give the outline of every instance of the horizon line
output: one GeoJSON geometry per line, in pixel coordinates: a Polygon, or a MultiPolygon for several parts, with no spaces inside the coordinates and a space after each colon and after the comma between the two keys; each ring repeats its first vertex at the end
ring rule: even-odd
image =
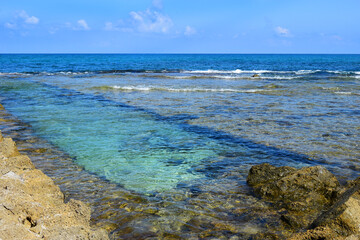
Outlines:
{"type": "Polygon", "coordinates": [[[176,55],[189,55],[193,54],[202,55],[360,55],[360,53],[178,53],[174,52],[164,53],[158,53],[154,52],[154,53],[149,52],[139,53],[122,52],[117,53],[95,52],[78,52],[80,53],[74,52],[39,52],[40,53],[32,52],[28,52],[30,53],[25,52],[21,53],[14,52],[10,52],[8,53],[0,53],[0,55],[4,55],[9,54],[7,55],[26,54],[32,54],[36,55],[49,54],[49,55],[54,54],[54,55],[59,54],[80,54],[78,55],[85,54],[83,55],[90,54],[94,54],[103,55],[107,54],[120,55],[120,54],[127,55],[176,55]]]}

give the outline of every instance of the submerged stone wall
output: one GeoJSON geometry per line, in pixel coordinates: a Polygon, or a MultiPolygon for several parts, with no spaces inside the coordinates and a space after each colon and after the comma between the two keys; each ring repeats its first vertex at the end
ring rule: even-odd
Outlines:
{"type": "Polygon", "coordinates": [[[23,239],[93,239],[109,239],[105,230],[99,229],[92,229],[90,226],[90,218],[91,212],[89,207],[81,201],[71,199],[68,203],[64,203],[64,196],[59,187],[55,185],[52,179],[39,170],[35,168],[29,157],[18,152],[15,142],[10,138],[3,138],[0,131],[0,240],[23,239]]]}

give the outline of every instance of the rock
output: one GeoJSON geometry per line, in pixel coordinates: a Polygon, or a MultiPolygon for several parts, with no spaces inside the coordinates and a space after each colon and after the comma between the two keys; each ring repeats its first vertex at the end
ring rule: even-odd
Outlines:
{"type": "Polygon", "coordinates": [[[6,157],[12,157],[20,155],[17,149],[15,142],[10,138],[2,138],[2,141],[0,143],[0,152],[6,157]]]}
{"type": "Polygon", "coordinates": [[[322,209],[326,205],[332,203],[335,199],[340,185],[335,176],[322,166],[308,167],[297,170],[289,167],[275,167],[268,164],[262,164],[251,167],[247,180],[248,184],[254,188],[255,194],[268,200],[273,202],[280,207],[284,207],[288,210],[301,212],[308,211],[317,211],[322,209]]]}
{"type": "Polygon", "coordinates": [[[360,233],[360,203],[359,194],[353,195],[355,196],[350,197],[348,201],[344,204],[345,209],[344,211],[336,220],[337,223],[340,223],[340,226],[344,227],[353,233],[360,233]]]}
{"type": "Polygon", "coordinates": [[[260,77],[260,75],[259,74],[256,74],[252,75],[252,77],[260,77]]]}
{"type": "MultiPolygon", "coordinates": [[[[318,217],[309,227],[317,227],[314,229],[318,229],[320,225],[320,227],[325,226],[330,228],[338,234],[343,237],[360,236],[360,200],[359,185],[357,185],[349,188],[340,196],[336,203],[332,206],[325,212],[318,217]],[[357,189],[357,192],[352,192],[357,189]]],[[[360,184],[359,179],[358,180],[358,184],[360,184]]]]}
{"type": "Polygon", "coordinates": [[[263,164],[252,167],[249,173],[247,181],[254,189],[254,192],[259,196],[271,202],[278,207],[283,207],[286,211],[282,213],[280,220],[293,231],[299,232],[292,235],[289,239],[295,240],[321,240],[360,239],[360,178],[350,182],[346,189],[341,189],[340,185],[335,176],[322,166],[308,167],[297,170],[297,169],[286,167],[275,167],[268,164],[263,164]],[[305,232],[301,232],[306,229],[310,229],[305,232]]]}
{"type": "Polygon", "coordinates": [[[298,233],[293,235],[288,239],[291,240],[344,240],[344,237],[339,236],[335,231],[328,227],[319,227],[319,228],[312,230],[310,230],[304,233],[298,233]]]}
{"type": "Polygon", "coordinates": [[[274,180],[278,180],[278,179],[287,175],[292,172],[296,171],[296,169],[291,167],[283,166],[285,167],[276,167],[271,165],[267,163],[263,164],[262,164],[254,166],[250,169],[249,174],[247,178],[247,183],[251,186],[256,186],[258,185],[267,183],[274,180]]]}
{"type": "Polygon", "coordinates": [[[53,180],[37,169],[35,169],[29,158],[19,154],[15,144],[10,138],[3,138],[0,131],[0,239],[6,240],[19,239],[88,239],[96,240],[99,239],[109,239],[105,230],[90,228],[90,218],[91,212],[89,207],[81,201],[71,199],[68,203],[64,204],[64,196],[59,187],[54,184],[53,180]]]}

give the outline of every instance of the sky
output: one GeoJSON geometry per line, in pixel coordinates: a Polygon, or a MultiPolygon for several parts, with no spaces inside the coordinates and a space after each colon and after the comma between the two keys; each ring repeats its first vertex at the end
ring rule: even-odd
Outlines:
{"type": "Polygon", "coordinates": [[[0,0],[0,53],[351,53],[360,54],[360,0],[305,0],[299,1],[289,0],[149,0],[50,0],[0,0]]]}

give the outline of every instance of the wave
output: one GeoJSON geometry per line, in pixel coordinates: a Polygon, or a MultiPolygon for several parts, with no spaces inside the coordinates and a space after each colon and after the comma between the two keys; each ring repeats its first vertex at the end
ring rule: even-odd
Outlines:
{"type": "Polygon", "coordinates": [[[354,93],[350,92],[346,92],[340,91],[342,92],[338,91],[340,92],[334,92],[335,94],[346,95],[350,95],[354,93]]]}
{"type": "Polygon", "coordinates": [[[105,86],[93,87],[90,89],[95,90],[112,90],[128,92],[133,91],[146,92],[155,91],[176,92],[210,92],[229,93],[250,93],[265,92],[270,91],[272,90],[264,89],[242,89],[220,88],[169,88],[165,87],[143,86],[118,86],[114,85],[116,86],[105,86]]]}
{"type": "Polygon", "coordinates": [[[260,76],[255,76],[229,75],[147,75],[141,74],[143,75],[137,75],[140,77],[149,78],[153,78],[174,79],[218,79],[239,80],[244,80],[265,79],[270,79],[289,80],[299,78],[301,78],[301,76],[264,76],[258,75],[260,76]]]}
{"type": "Polygon", "coordinates": [[[334,92],[335,94],[342,95],[353,95],[360,96],[360,93],[351,92],[339,91],[338,92],[334,92]]]}
{"type": "Polygon", "coordinates": [[[275,71],[267,70],[242,70],[238,69],[234,70],[214,70],[208,69],[210,70],[198,70],[182,71],[183,73],[208,74],[238,74],[247,73],[258,74],[270,72],[274,72],[275,71]]]}
{"type": "Polygon", "coordinates": [[[350,77],[359,78],[360,71],[321,70],[289,70],[285,71],[279,70],[244,70],[240,69],[230,70],[218,70],[214,69],[204,70],[189,70],[167,69],[154,70],[134,69],[121,69],[119,70],[100,70],[92,71],[88,70],[80,71],[66,70],[54,72],[0,72],[0,76],[30,76],[34,75],[47,76],[56,76],[89,77],[103,76],[132,75],[142,77],[158,78],[181,79],[199,79],[203,78],[226,79],[280,79],[289,80],[309,76],[315,77],[319,76],[323,77],[328,75],[338,77],[350,77]]]}

